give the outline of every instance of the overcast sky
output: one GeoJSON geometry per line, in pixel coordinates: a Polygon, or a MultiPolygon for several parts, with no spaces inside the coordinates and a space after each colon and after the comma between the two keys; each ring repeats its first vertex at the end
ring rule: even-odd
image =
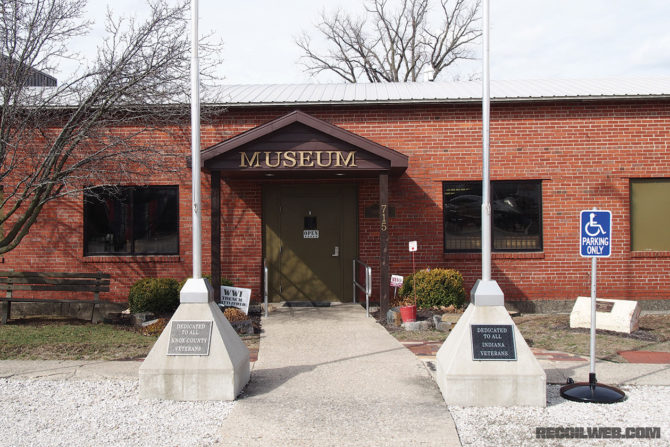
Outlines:
{"type": "MultiPolygon", "coordinates": [[[[670,0],[491,0],[491,79],[579,78],[670,75],[670,0]]],[[[298,63],[301,54],[294,41],[301,31],[312,31],[322,9],[332,11],[338,7],[353,13],[363,14],[363,0],[199,0],[201,33],[210,30],[224,43],[223,63],[219,70],[228,84],[327,82],[340,82],[336,76],[320,76],[312,80],[298,63]]],[[[89,0],[87,15],[101,25],[108,2],[116,12],[131,13],[137,9],[137,0],[89,0]]],[[[468,75],[481,72],[481,61],[460,65],[452,74],[468,75]]],[[[92,52],[94,39],[88,39],[81,49],[92,52]]],[[[441,79],[450,80],[448,74],[441,79]]]]}

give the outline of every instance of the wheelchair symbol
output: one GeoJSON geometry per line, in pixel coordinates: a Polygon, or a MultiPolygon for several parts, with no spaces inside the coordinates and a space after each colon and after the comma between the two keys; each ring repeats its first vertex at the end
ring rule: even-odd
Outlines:
{"type": "Polygon", "coordinates": [[[593,237],[597,236],[601,234],[606,236],[606,233],[602,226],[596,222],[594,219],[596,215],[595,213],[589,213],[589,222],[585,226],[584,230],[587,235],[593,237]]]}

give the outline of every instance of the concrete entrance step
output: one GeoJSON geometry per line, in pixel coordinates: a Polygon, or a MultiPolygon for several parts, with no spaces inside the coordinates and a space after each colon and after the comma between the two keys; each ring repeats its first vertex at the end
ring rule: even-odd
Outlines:
{"type": "Polygon", "coordinates": [[[314,301],[286,301],[282,303],[282,307],[331,307],[331,303],[336,305],[341,303],[322,302],[314,301]]]}

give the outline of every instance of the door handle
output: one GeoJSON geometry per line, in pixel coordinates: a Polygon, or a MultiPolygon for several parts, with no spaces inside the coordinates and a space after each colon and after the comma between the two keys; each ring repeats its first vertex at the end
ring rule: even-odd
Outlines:
{"type": "Polygon", "coordinates": [[[335,257],[339,257],[339,246],[335,246],[334,249],[334,251],[332,255],[330,256],[335,257]]]}

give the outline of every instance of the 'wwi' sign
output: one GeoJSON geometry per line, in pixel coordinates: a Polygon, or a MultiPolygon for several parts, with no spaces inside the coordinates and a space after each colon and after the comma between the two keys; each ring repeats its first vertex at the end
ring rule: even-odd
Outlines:
{"type": "Polygon", "coordinates": [[[249,305],[250,301],[251,289],[221,286],[221,306],[228,307],[235,307],[243,310],[245,314],[248,314],[249,305]]]}

